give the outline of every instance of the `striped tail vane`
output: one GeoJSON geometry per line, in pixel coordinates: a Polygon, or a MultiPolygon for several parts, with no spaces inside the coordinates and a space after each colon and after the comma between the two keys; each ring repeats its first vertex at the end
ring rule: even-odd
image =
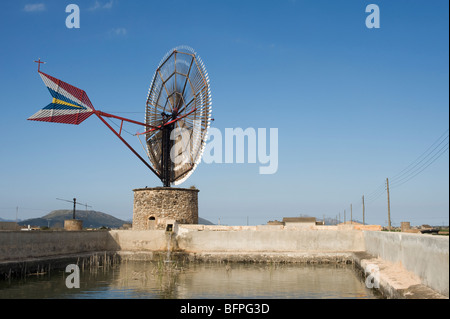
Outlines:
{"type": "Polygon", "coordinates": [[[30,117],[28,120],[50,122],[70,124],[78,125],[85,120],[95,112],[95,110],[86,93],[86,92],[67,83],[42,72],[39,69],[38,71],[44,83],[47,87],[50,93],[53,98],[51,103],[30,117]]]}

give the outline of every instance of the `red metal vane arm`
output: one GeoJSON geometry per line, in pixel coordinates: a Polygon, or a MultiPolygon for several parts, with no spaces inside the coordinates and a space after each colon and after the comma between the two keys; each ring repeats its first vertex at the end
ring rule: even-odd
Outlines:
{"type": "Polygon", "coordinates": [[[126,142],[116,130],[114,130],[102,116],[109,117],[113,117],[118,119],[130,121],[131,122],[137,124],[145,125],[145,124],[133,121],[127,119],[123,119],[115,116],[107,116],[111,114],[108,114],[100,111],[96,111],[94,112],[103,123],[121,140],[138,158],[151,170],[154,174],[160,178],[160,174],[151,167],[149,163],[142,158],[130,145],[126,142]]]}
{"type": "Polygon", "coordinates": [[[164,123],[164,124],[157,127],[153,127],[153,128],[142,133],[138,133],[135,135],[142,135],[155,130],[157,129],[161,129],[164,126],[169,125],[191,114],[197,110],[196,108],[186,114],[168,122],[164,123]]]}
{"type": "Polygon", "coordinates": [[[196,108],[192,110],[184,115],[181,116],[175,119],[168,122],[164,123],[164,127],[165,125],[169,125],[189,115],[196,111],[197,110],[196,108]]]}
{"type": "Polygon", "coordinates": [[[97,116],[101,117],[101,116],[118,119],[119,120],[126,121],[135,124],[140,125],[151,128],[158,129],[158,127],[154,126],[144,123],[121,117],[107,113],[97,110],[94,111],[94,112],[97,116]]]}

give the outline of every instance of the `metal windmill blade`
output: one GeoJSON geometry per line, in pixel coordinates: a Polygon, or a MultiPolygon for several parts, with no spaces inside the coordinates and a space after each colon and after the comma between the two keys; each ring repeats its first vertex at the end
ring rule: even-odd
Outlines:
{"type": "Polygon", "coordinates": [[[195,169],[201,158],[211,120],[211,95],[208,75],[202,60],[192,48],[184,46],[180,46],[169,51],[161,61],[154,75],[149,91],[146,106],[146,125],[162,128],[158,130],[151,130],[146,133],[146,141],[149,159],[153,168],[159,174],[164,186],[168,187],[172,184],[178,185],[187,179],[195,169]]]}

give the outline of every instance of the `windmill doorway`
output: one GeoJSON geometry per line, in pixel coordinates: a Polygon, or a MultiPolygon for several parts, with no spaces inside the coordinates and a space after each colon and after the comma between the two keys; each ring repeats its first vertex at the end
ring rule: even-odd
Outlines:
{"type": "Polygon", "coordinates": [[[148,219],[147,225],[147,229],[150,230],[152,230],[156,229],[156,220],[154,216],[150,216],[148,219]]]}

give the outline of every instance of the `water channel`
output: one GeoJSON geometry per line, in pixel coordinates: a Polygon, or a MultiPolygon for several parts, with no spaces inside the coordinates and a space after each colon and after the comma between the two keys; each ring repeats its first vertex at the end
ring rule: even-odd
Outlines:
{"type": "Polygon", "coordinates": [[[69,274],[62,270],[56,270],[49,273],[36,274],[14,279],[1,279],[0,284],[0,299],[13,298],[42,299],[51,298],[128,299],[147,298],[151,299],[236,298],[247,299],[256,298],[299,299],[303,298],[314,299],[372,299],[380,297],[373,290],[366,288],[364,281],[357,273],[352,264],[315,264],[293,263],[206,263],[190,262],[184,263],[161,261],[124,261],[113,265],[86,269],[80,269],[80,288],[67,288],[66,279],[69,274]]]}

